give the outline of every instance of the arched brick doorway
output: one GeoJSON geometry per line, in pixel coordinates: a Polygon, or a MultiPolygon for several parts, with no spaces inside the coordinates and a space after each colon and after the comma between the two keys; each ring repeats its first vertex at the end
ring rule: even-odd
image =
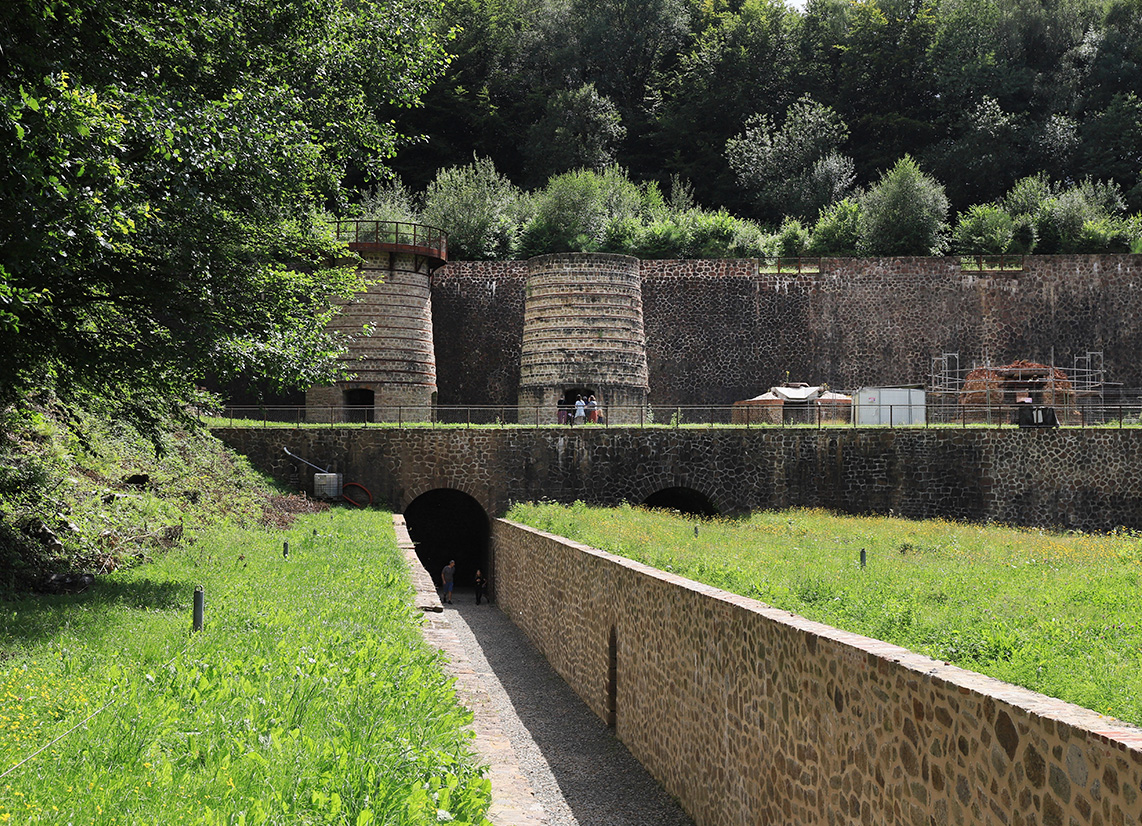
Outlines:
{"type": "Polygon", "coordinates": [[[720,516],[720,511],[706,495],[699,491],[689,487],[675,486],[661,489],[647,496],[642,503],[645,507],[659,509],[674,510],[687,515],[707,517],[720,516]]]}
{"type": "Polygon", "coordinates": [[[441,569],[453,558],[456,562],[456,587],[471,588],[476,570],[481,569],[486,576],[490,576],[489,544],[490,532],[489,518],[480,503],[468,494],[454,489],[438,488],[421,493],[406,508],[404,513],[406,524],[420,560],[438,586],[441,569]]]}

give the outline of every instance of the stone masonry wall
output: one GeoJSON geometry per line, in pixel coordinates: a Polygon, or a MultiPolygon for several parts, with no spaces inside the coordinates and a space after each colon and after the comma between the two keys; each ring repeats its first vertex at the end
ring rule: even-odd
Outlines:
{"type": "Polygon", "coordinates": [[[494,404],[514,406],[517,402],[523,329],[524,291],[528,270],[527,261],[503,262],[454,262],[434,273],[431,290],[437,373],[438,403],[445,406],[494,404]]]}
{"type": "MultiPolygon", "coordinates": [[[[1027,256],[1022,272],[976,273],[962,270],[956,258],[823,259],[819,274],[760,273],[756,260],[641,261],[643,303],[651,405],[727,404],[756,395],[785,378],[826,383],[847,392],[866,384],[926,384],[933,355],[958,351],[964,366],[986,357],[998,365],[1022,358],[1067,367],[1088,351],[1103,351],[1108,380],[1142,389],[1142,270],[1142,255],[1027,256]]],[[[518,375],[526,262],[459,263],[440,270],[433,291],[438,378],[442,403],[478,403],[477,386],[495,394],[495,403],[513,403],[517,393],[501,377],[518,375]]]]}
{"type": "MultiPolygon", "coordinates": [[[[221,429],[214,432],[261,469],[286,482],[294,461],[282,448],[366,486],[377,501],[401,513],[418,495],[439,487],[466,491],[492,515],[503,514],[511,501],[549,500],[607,505],[643,501],[652,494],[676,486],[700,491],[721,514],[797,506],[823,507],[846,513],[889,513],[914,518],[937,517],[1099,531],[1120,526],[1142,530],[1142,431],[1135,429],[1029,431],[939,428],[898,430],[838,428],[818,430],[720,428],[688,430],[586,427],[448,430],[350,427],[293,429],[221,429]]],[[[300,482],[311,491],[311,468],[300,465],[300,482]]]]}
{"type": "Polygon", "coordinates": [[[513,523],[498,519],[493,528],[495,598],[578,694],[605,721],[613,715],[617,736],[702,826],[736,826],[740,824],[937,826],[1120,826],[1142,822],[1142,731],[1068,704],[908,652],[901,648],[838,630],[513,523]]]}

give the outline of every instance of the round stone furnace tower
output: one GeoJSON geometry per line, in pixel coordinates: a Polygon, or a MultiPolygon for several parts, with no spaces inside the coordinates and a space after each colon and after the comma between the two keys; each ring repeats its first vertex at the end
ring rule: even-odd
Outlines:
{"type": "Polygon", "coordinates": [[[599,421],[616,424],[640,422],[645,409],[648,389],[648,374],[641,291],[640,263],[638,258],[612,254],[566,253],[541,256],[528,260],[529,273],[526,285],[518,410],[520,423],[558,421],[561,409],[568,410],[579,395],[596,397],[600,412],[599,421]]]}
{"type": "Polygon", "coordinates": [[[432,273],[447,261],[447,235],[438,229],[421,225],[375,220],[338,221],[339,236],[349,239],[349,248],[363,258],[360,268],[367,281],[366,291],[343,305],[328,327],[351,337],[348,352],[343,358],[353,379],[310,389],[306,396],[308,421],[425,421],[431,417],[437,393],[430,293],[432,273]]]}

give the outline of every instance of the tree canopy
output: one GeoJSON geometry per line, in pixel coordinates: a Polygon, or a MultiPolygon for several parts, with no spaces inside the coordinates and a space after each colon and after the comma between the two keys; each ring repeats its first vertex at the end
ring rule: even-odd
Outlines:
{"type": "Polygon", "coordinates": [[[165,0],[142,4],[125,0],[11,0],[0,9],[0,348],[0,399],[45,381],[116,388],[185,389],[206,373],[225,377],[241,370],[292,383],[313,381],[330,370],[332,349],[323,331],[330,295],[353,288],[352,270],[331,265],[340,249],[322,211],[339,201],[347,170],[380,175],[403,138],[386,111],[414,105],[446,66],[439,0],[165,0]]]}
{"type": "MultiPolygon", "coordinates": [[[[590,88],[614,107],[591,128],[570,129],[568,135],[602,134],[606,139],[583,165],[608,157],[638,181],[665,184],[672,174],[690,181],[698,203],[778,225],[784,213],[811,220],[819,205],[813,198],[777,213],[767,186],[765,152],[751,170],[747,145],[767,134],[776,141],[804,114],[807,99],[845,128],[841,137],[827,141],[836,155],[817,172],[828,182],[854,176],[855,186],[868,188],[907,154],[945,187],[953,212],[997,200],[1017,180],[1044,171],[1068,187],[1088,178],[1117,183],[1131,212],[1142,209],[1142,190],[1138,93],[1142,86],[1142,0],[810,0],[802,12],[775,0],[461,0],[447,8],[449,23],[463,27],[449,73],[425,95],[428,108],[410,116],[409,129],[423,129],[428,140],[399,155],[394,166],[409,184],[422,189],[440,168],[467,163],[475,151],[518,185],[538,187],[554,172],[547,151],[520,152],[529,135],[554,135],[549,103],[557,98],[580,102],[566,108],[568,117],[587,100],[576,91],[590,88]]],[[[780,171],[782,184],[805,174],[805,166],[780,171]]]]}

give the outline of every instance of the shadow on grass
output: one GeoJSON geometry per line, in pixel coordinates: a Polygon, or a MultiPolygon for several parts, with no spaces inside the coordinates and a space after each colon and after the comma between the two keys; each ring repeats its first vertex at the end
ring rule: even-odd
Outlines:
{"type": "Polygon", "coordinates": [[[189,609],[193,595],[193,589],[184,582],[160,582],[147,579],[131,582],[96,579],[94,585],[79,594],[28,595],[0,603],[0,657],[5,649],[16,646],[24,646],[52,638],[65,629],[75,631],[102,621],[107,609],[116,608],[144,611],[164,611],[180,608],[189,609]]]}

